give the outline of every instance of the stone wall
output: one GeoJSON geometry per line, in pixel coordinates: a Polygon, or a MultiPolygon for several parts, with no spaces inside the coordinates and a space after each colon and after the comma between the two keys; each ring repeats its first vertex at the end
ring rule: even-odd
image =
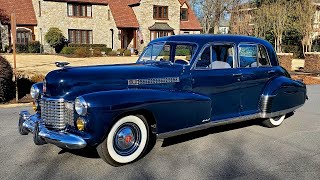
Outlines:
{"type": "Polygon", "coordinates": [[[133,7],[133,9],[140,25],[140,28],[142,31],[144,42],[143,44],[137,43],[137,49],[138,49],[140,53],[146,45],[150,42],[150,34],[149,27],[150,27],[157,22],[163,22],[168,23],[168,25],[174,29],[174,33],[176,34],[180,34],[180,9],[181,5],[178,0],[163,0],[159,1],[151,0],[142,0],[140,6],[133,7]],[[168,14],[169,20],[155,20],[153,17],[153,6],[155,5],[164,6],[168,6],[168,14]]]}
{"type": "Polygon", "coordinates": [[[292,71],[292,65],[293,53],[279,53],[277,54],[279,61],[280,65],[288,71],[290,71],[288,72],[292,71]]]}
{"type": "Polygon", "coordinates": [[[306,72],[319,73],[320,73],[320,53],[306,53],[305,61],[305,65],[304,69],[306,72]]]}
{"type": "Polygon", "coordinates": [[[92,30],[94,44],[107,44],[108,47],[111,47],[111,33],[110,29],[115,26],[114,19],[108,20],[108,14],[109,6],[101,5],[92,5],[92,18],[86,18],[68,17],[67,12],[67,2],[58,2],[46,1],[40,0],[41,6],[41,17],[39,10],[39,0],[33,0],[33,4],[35,11],[38,23],[38,25],[35,29],[36,40],[40,41],[44,46],[45,52],[52,52],[52,51],[46,42],[44,37],[45,35],[51,27],[56,27],[60,29],[63,33],[66,38],[68,38],[68,30],[71,29],[92,30]]]}

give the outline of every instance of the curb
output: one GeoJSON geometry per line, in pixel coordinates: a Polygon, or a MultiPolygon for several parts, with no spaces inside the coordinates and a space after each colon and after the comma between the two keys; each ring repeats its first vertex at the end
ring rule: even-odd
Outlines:
{"type": "Polygon", "coordinates": [[[0,105],[0,108],[10,108],[23,107],[30,106],[33,104],[31,103],[20,103],[18,104],[4,104],[0,105]]]}

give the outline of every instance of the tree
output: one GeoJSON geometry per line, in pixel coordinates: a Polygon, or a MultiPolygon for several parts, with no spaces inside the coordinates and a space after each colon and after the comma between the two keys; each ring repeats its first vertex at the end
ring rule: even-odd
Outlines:
{"type": "Polygon", "coordinates": [[[235,5],[231,11],[230,28],[230,32],[233,34],[252,35],[253,35],[254,25],[252,21],[252,17],[256,6],[254,4],[250,3],[244,3],[246,4],[241,4],[235,5]]]}
{"type": "Polygon", "coordinates": [[[221,18],[224,14],[224,12],[228,11],[241,2],[241,0],[199,0],[199,6],[201,11],[200,16],[201,22],[204,29],[204,33],[208,33],[213,31],[214,34],[217,34],[219,30],[220,20],[221,18]]]}
{"type": "Polygon", "coordinates": [[[65,38],[61,30],[57,28],[53,27],[54,28],[50,28],[48,32],[46,33],[45,38],[46,42],[52,47],[54,48],[57,53],[59,53],[62,49],[65,44],[65,38]]]}
{"type": "Polygon", "coordinates": [[[270,32],[273,36],[275,41],[274,44],[275,48],[277,52],[282,52],[281,48],[283,35],[290,27],[291,29],[290,13],[292,13],[293,9],[293,4],[291,1],[283,0],[265,0],[260,3],[260,7],[255,12],[255,17],[254,19],[256,36],[264,38],[267,32],[270,32]]]}
{"type": "Polygon", "coordinates": [[[316,9],[313,3],[313,0],[293,0],[294,7],[295,7],[293,16],[292,17],[292,27],[298,31],[302,36],[303,37],[301,42],[303,49],[303,53],[310,51],[311,51],[312,47],[313,28],[314,16],[316,9]]]}

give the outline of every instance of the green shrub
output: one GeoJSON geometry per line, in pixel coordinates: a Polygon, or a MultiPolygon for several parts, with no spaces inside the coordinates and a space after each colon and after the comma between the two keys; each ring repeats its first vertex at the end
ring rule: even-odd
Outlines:
{"type": "Polygon", "coordinates": [[[120,53],[120,56],[123,56],[124,54],[125,49],[121,48],[122,49],[119,49],[116,51],[120,53]]]}
{"type": "Polygon", "coordinates": [[[106,48],[101,48],[101,52],[105,52],[106,56],[107,55],[113,50],[110,48],[104,47],[106,48]]]}
{"type": "Polygon", "coordinates": [[[129,50],[125,50],[123,54],[125,55],[123,56],[131,56],[131,51],[129,50]]]}
{"type": "Polygon", "coordinates": [[[4,48],[6,53],[11,53],[12,51],[12,45],[8,46],[10,45],[5,45],[5,47],[4,48]]]}
{"type": "Polygon", "coordinates": [[[28,53],[28,45],[21,44],[17,44],[16,47],[16,52],[19,53],[28,53]]]}
{"type": "Polygon", "coordinates": [[[186,56],[190,55],[190,50],[186,49],[176,49],[176,56],[186,56]]]}
{"type": "Polygon", "coordinates": [[[118,54],[118,52],[116,51],[111,51],[107,54],[110,56],[117,56],[118,54]]]}
{"type": "Polygon", "coordinates": [[[83,48],[77,48],[74,52],[75,57],[81,58],[90,57],[91,55],[91,53],[89,49],[83,48]]]}
{"type": "Polygon", "coordinates": [[[14,84],[12,80],[13,76],[13,72],[12,68],[10,64],[4,57],[0,56],[0,103],[6,102],[12,99],[14,94],[14,91],[12,91],[14,84]]]}
{"type": "Polygon", "coordinates": [[[40,53],[41,47],[41,45],[39,41],[34,41],[30,43],[29,42],[28,48],[28,52],[31,53],[40,53]]]}
{"type": "Polygon", "coordinates": [[[107,47],[106,44],[74,44],[72,43],[67,45],[70,47],[74,47],[79,48],[79,47],[86,48],[106,48],[107,47]]]}
{"type": "Polygon", "coordinates": [[[94,49],[93,52],[93,56],[96,57],[101,57],[102,55],[101,51],[98,47],[97,49],[94,49]]]}
{"type": "Polygon", "coordinates": [[[74,53],[77,48],[71,47],[64,47],[61,51],[60,53],[63,54],[70,55],[74,54],[74,53]]]}
{"type": "Polygon", "coordinates": [[[65,44],[66,43],[65,38],[62,32],[59,28],[51,27],[45,35],[45,39],[48,44],[55,49],[56,52],[59,53],[61,51],[65,44]]]}

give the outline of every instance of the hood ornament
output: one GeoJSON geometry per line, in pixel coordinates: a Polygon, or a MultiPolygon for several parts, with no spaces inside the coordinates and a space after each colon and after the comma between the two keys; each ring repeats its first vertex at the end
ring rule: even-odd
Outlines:
{"type": "Polygon", "coordinates": [[[65,62],[55,62],[56,67],[63,68],[67,67],[66,66],[70,64],[71,63],[65,62]]]}

